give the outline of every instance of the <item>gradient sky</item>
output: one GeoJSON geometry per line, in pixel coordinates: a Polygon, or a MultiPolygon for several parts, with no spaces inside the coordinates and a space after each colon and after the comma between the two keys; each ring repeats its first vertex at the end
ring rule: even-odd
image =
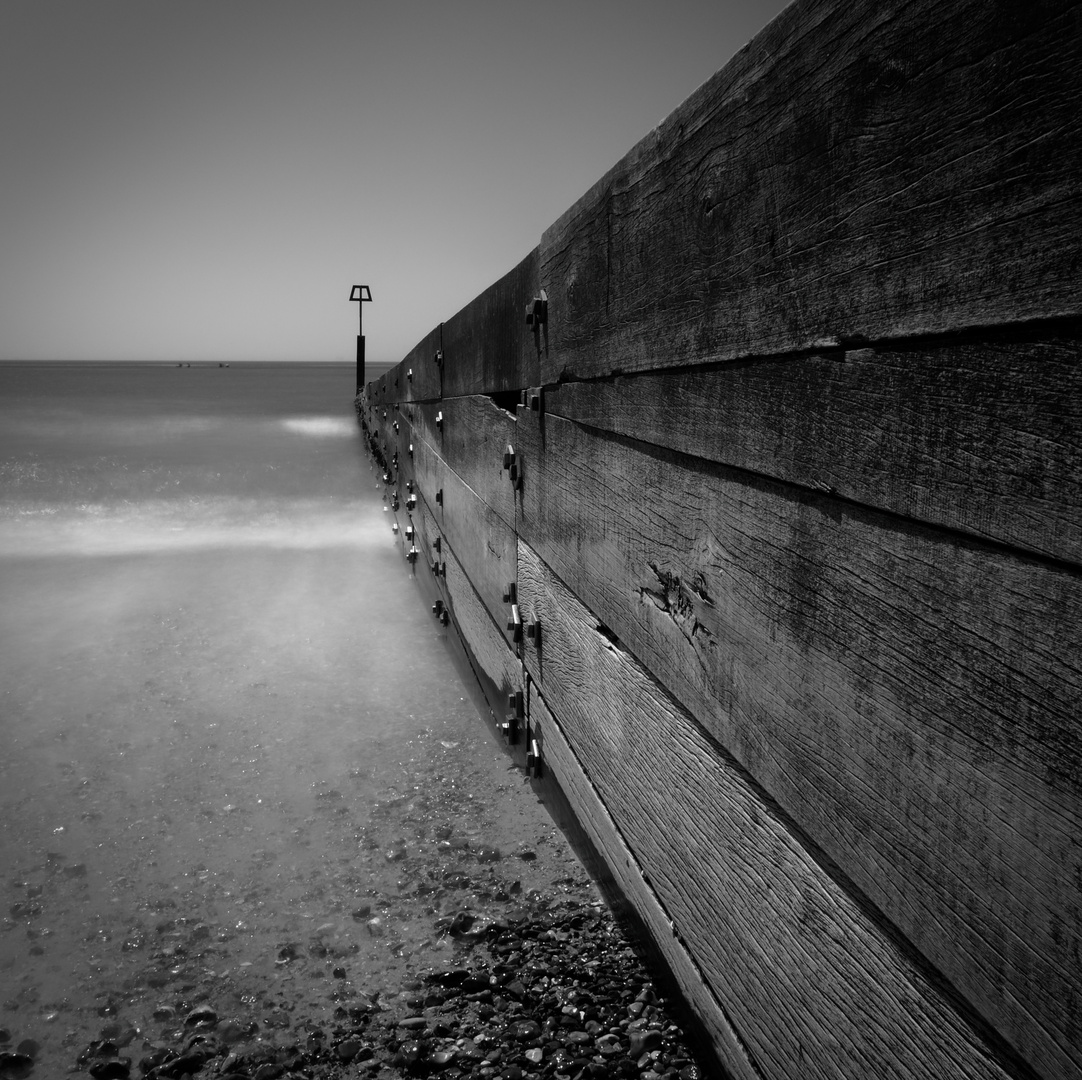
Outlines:
{"type": "Polygon", "coordinates": [[[369,283],[374,299],[363,311],[369,362],[396,362],[429,330],[524,258],[550,223],[783,8],[787,0],[583,0],[546,2],[362,0],[3,0],[0,10],[0,359],[352,360],[358,311],[347,299],[352,283],[369,283]]]}

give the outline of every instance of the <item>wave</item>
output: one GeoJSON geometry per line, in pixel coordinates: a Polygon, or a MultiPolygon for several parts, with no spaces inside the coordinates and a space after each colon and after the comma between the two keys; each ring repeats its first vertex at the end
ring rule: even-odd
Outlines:
{"type": "Polygon", "coordinates": [[[212,548],[272,548],[286,550],[312,550],[337,547],[364,548],[387,544],[389,533],[380,515],[373,517],[371,509],[355,503],[308,499],[270,501],[223,497],[197,500],[153,500],[125,506],[91,502],[78,505],[10,502],[4,505],[0,520],[0,557],[19,558],[66,555],[103,556],[163,553],[212,548]]]}
{"type": "Polygon", "coordinates": [[[353,438],[357,436],[357,424],[351,419],[344,417],[324,415],[326,416],[308,416],[288,417],[281,420],[281,425],[292,433],[321,438],[332,437],[348,437],[353,438]]]}

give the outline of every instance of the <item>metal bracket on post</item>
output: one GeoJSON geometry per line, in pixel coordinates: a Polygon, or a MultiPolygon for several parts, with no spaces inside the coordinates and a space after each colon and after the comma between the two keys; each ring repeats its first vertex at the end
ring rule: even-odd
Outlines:
{"type": "Polygon", "coordinates": [[[524,699],[522,691],[512,691],[508,697],[508,712],[500,726],[502,735],[509,744],[517,743],[519,734],[524,718],[524,699]]]}
{"type": "Polygon", "coordinates": [[[517,488],[521,486],[521,477],[519,463],[516,457],[513,445],[508,444],[504,452],[503,459],[503,469],[509,473],[513,488],[517,488]]]}
{"type": "Polygon", "coordinates": [[[543,765],[540,744],[535,730],[531,730],[528,740],[526,758],[526,770],[529,777],[536,779],[540,779],[543,773],[543,765]]]}
{"type": "Polygon", "coordinates": [[[526,304],[526,325],[531,327],[533,333],[536,350],[540,356],[542,348],[542,333],[544,337],[544,344],[546,352],[548,346],[547,331],[548,309],[548,297],[545,289],[541,289],[539,294],[526,304]]]}
{"type": "Polygon", "coordinates": [[[546,290],[541,289],[539,295],[531,299],[526,305],[525,320],[527,325],[533,327],[535,332],[541,327],[547,325],[547,315],[548,299],[546,290]]]}
{"type": "Polygon", "coordinates": [[[523,628],[519,608],[517,603],[511,603],[511,616],[507,623],[507,629],[512,635],[512,641],[516,643],[522,641],[523,628]]]}

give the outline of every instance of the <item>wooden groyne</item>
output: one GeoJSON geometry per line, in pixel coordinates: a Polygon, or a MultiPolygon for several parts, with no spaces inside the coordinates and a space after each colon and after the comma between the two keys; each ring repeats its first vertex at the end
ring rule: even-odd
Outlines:
{"type": "Polygon", "coordinates": [[[441,605],[508,704],[506,730],[560,786],[650,932],[729,1074],[741,1078],[1082,1078],[1082,230],[1082,4],[1070,1],[796,2],[556,221],[522,262],[429,336],[358,399],[419,573],[434,574],[441,605]]]}

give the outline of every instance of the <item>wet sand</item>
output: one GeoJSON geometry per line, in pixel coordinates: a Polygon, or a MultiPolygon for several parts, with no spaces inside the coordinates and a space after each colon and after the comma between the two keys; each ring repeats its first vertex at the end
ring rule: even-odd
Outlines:
{"type": "MultiPolygon", "coordinates": [[[[0,980],[0,1073],[49,1077],[69,1072],[151,1076],[412,1075],[434,1070],[450,1076],[651,1075],[661,1050],[627,1034],[640,1015],[627,1011],[648,981],[566,841],[479,713],[391,541],[374,586],[371,551],[206,551],[73,562],[25,559],[4,580],[4,602],[20,614],[17,645],[4,660],[5,753],[2,768],[0,980]],[[630,1000],[564,1013],[575,982],[584,995],[615,963],[630,1000]],[[531,949],[546,948],[545,972],[530,980],[513,978],[531,949]],[[350,580],[367,582],[365,594],[349,600],[350,580]],[[602,952],[584,969],[584,952],[601,942],[602,952]],[[585,1041],[564,1046],[553,1032],[585,1041]]],[[[677,1033],[670,1031],[661,1075],[691,1075],[677,1033]]],[[[650,1031],[664,1031],[672,1019],[649,1000],[650,1031]]]]}

